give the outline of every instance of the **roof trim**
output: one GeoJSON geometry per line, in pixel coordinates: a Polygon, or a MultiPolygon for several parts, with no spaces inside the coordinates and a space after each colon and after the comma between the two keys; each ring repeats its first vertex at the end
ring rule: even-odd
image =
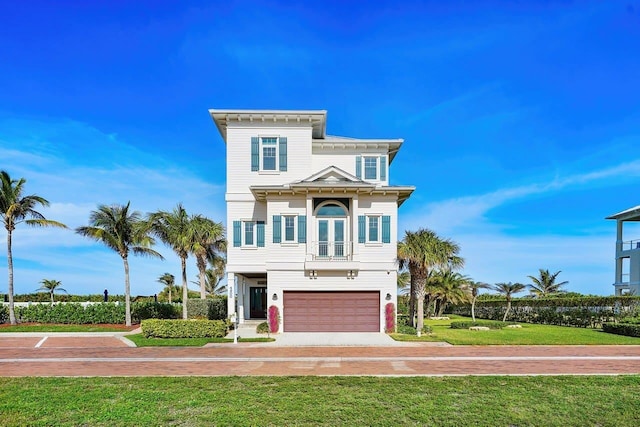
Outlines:
{"type": "Polygon", "coordinates": [[[326,110],[253,110],[231,109],[209,109],[209,114],[213,120],[226,143],[226,131],[229,122],[241,122],[245,120],[249,122],[280,122],[308,123],[312,128],[312,138],[324,138],[326,135],[326,110]]]}
{"type": "Polygon", "coordinates": [[[606,219],[626,220],[635,221],[640,221],[640,205],[633,207],[628,209],[617,213],[605,218],[606,219]]]}
{"type": "Polygon", "coordinates": [[[266,201],[269,194],[286,195],[297,195],[313,193],[314,194],[328,194],[338,197],[342,194],[349,194],[386,195],[390,193],[398,195],[398,207],[408,199],[415,189],[413,186],[387,186],[377,187],[371,184],[370,186],[356,185],[333,185],[329,186],[304,184],[300,185],[287,184],[280,186],[271,186],[267,185],[261,186],[251,186],[250,189],[257,201],[266,201]]]}

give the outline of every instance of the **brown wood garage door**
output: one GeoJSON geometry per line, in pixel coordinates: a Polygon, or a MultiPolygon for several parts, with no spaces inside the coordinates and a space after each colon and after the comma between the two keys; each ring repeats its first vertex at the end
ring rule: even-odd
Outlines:
{"type": "Polygon", "coordinates": [[[379,292],[309,292],[285,291],[283,302],[284,307],[283,314],[284,332],[380,332],[380,300],[379,292]]]}

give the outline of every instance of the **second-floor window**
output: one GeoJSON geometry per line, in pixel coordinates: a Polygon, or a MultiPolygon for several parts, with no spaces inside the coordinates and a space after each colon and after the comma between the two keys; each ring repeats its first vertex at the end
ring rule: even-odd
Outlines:
{"type": "Polygon", "coordinates": [[[362,215],[358,217],[358,243],[391,243],[391,217],[386,215],[379,215],[362,215]]]}
{"type": "Polygon", "coordinates": [[[360,156],[356,156],[355,176],[361,179],[373,181],[387,181],[387,156],[369,155],[364,155],[360,156]]]}
{"type": "Polygon", "coordinates": [[[306,216],[302,215],[283,215],[273,215],[273,243],[306,243],[306,216]]]}
{"type": "Polygon", "coordinates": [[[265,136],[251,137],[251,171],[263,171],[267,172],[276,171],[287,171],[287,137],[265,136]]]}
{"type": "Polygon", "coordinates": [[[240,247],[251,248],[258,247],[265,247],[265,221],[245,220],[237,220],[233,222],[233,247],[240,247]]]}

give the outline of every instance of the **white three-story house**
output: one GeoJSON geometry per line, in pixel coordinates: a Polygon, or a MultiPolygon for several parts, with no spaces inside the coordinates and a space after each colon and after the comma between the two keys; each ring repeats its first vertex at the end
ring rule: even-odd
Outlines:
{"type": "Polygon", "coordinates": [[[389,185],[390,166],[402,143],[403,139],[358,139],[326,135],[326,111],[224,110],[213,109],[210,114],[225,142],[227,150],[226,201],[227,205],[229,313],[236,312],[240,323],[250,319],[267,319],[268,312],[278,326],[278,331],[291,332],[384,332],[394,317],[397,298],[397,232],[398,207],[413,193],[414,187],[389,185]]]}

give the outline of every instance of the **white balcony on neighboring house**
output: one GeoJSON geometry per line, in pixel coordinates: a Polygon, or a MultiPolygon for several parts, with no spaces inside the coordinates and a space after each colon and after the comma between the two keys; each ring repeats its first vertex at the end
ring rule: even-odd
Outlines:
{"type": "Polygon", "coordinates": [[[309,251],[305,261],[305,270],[318,270],[349,271],[358,272],[360,263],[354,258],[353,242],[335,241],[313,241],[308,244],[309,251]]]}
{"type": "Polygon", "coordinates": [[[617,227],[616,238],[615,277],[614,286],[616,295],[640,295],[640,239],[625,240],[623,236],[625,236],[624,229],[626,225],[631,228],[632,233],[636,233],[640,222],[640,205],[634,207],[607,217],[606,219],[616,220],[617,227]]]}
{"type": "Polygon", "coordinates": [[[640,250],[640,239],[638,239],[634,240],[624,241],[619,243],[620,245],[619,250],[621,251],[625,251],[640,250]]]}

